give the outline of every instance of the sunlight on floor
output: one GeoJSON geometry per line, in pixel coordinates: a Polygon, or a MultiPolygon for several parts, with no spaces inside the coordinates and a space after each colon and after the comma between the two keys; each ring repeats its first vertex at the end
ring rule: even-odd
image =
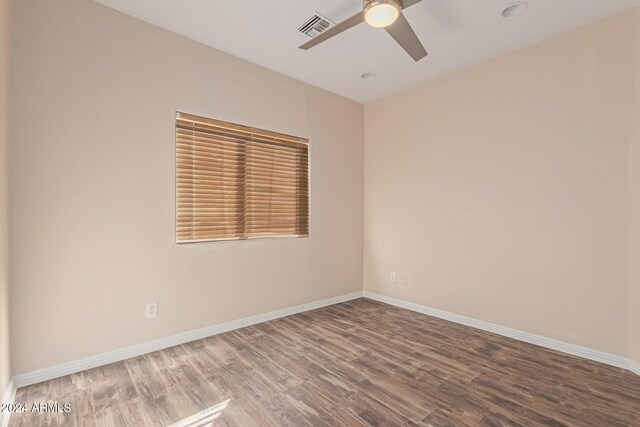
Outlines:
{"type": "Polygon", "coordinates": [[[227,406],[231,399],[227,399],[227,400],[181,420],[169,426],[170,427],[209,427],[213,425],[213,421],[220,416],[222,412],[227,406]]]}

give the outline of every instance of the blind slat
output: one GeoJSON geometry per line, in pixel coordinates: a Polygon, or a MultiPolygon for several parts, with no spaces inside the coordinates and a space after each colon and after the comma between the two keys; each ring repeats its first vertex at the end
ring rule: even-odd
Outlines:
{"type": "Polygon", "coordinates": [[[237,153],[223,153],[218,150],[208,149],[196,147],[191,147],[187,149],[178,146],[179,158],[194,161],[200,161],[212,163],[226,163],[234,165],[243,164],[254,164],[274,167],[295,168],[299,165],[299,163],[306,160],[306,156],[300,156],[299,159],[279,159],[272,156],[263,156],[250,153],[245,154],[241,152],[237,153]]]}
{"type": "MultiPolygon", "coordinates": [[[[212,203],[216,202],[221,204],[230,203],[234,200],[233,198],[225,199],[220,199],[221,193],[220,191],[216,192],[193,192],[183,196],[180,196],[179,201],[199,201],[208,203],[212,203]]],[[[277,197],[267,194],[257,194],[253,196],[257,201],[261,200],[265,202],[273,201],[273,203],[281,203],[285,204],[298,203],[298,198],[294,195],[281,195],[277,197]]],[[[235,200],[244,201],[244,197],[240,194],[236,194],[235,200]]]]}
{"type": "MultiPolygon", "coordinates": [[[[235,167],[224,165],[210,166],[197,164],[197,170],[190,165],[187,167],[181,164],[185,161],[180,159],[178,167],[177,173],[182,174],[192,175],[196,172],[202,174],[213,174],[236,175],[242,173],[243,171],[242,165],[235,167]]],[[[287,170],[268,168],[257,167],[253,166],[247,172],[255,175],[280,176],[288,178],[308,177],[308,171],[298,171],[297,169],[287,170]]]]}
{"type": "Polygon", "coordinates": [[[224,201],[224,196],[228,193],[238,196],[242,196],[246,199],[253,194],[265,196],[269,196],[275,198],[290,198],[292,197],[298,200],[298,192],[289,190],[272,188],[270,189],[260,189],[253,187],[251,189],[237,190],[236,185],[204,186],[195,186],[188,184],[180,184],[176,186],[178,191],[186,191],[195,196],[202,194],[212,195],[216,194],[221,197],[221,200],[224,201]],[[228,191],[222,190],[221,192],[220,188],[226,188],[228,191]]]}
{"type": "Polygon", "coordinates": [[[293,183],[279,183],[272,180],[257,180],[258,183],[253,183],[254,179],[250,184],[245,180],[216,180],[212,179],[208,180],[201,180],[179,179],[179,188],[212,189],[219,188],[220,186],[229,187],[235,187],[242,184],[244,181],[245,188],[245,192],[250,193],[254,192],[281,193],[286,194],[290,193],[296,196],[301,188],[306,188],[306,186],[300,186],[293,183]]]}
{"type": "Polygon", "coordinates": [[[308,176],[306,172],[295,174],[284,174],[253,170],[246,171],[224,170],[202,170],[186,171],[181,169],[176,171],[176,179],[212,179],[216,180],[227,179],[236,180],[243,177],[250,178],[257,178],[267,180],[271,180],[287,182],[292,182],[302,179],[307,180],[308,176]]]}
{"type": "MultiPolygon", "coordinates": [[[[284,156],[296,156],[305,153],[307,147],[303,146],[297,147],[293,147],[269,144],[258,141],[244,141],[239,139],[218,135],[211,135],[195,132],[180,132],[176,134],[176,141],[185,144],[207,147],[233,149],[235,144],[241,143],[243,148],[245,147],[251,150],[263,152],[272,152],[284,156]]],[[[235,147],[237,149],[241,147],[235,147]]]]}
{"type": "Polygon", "coordinates": [[[308,140],[302,138],[245,126],[230,123],[183,113],[177,113],[177,124],[186,125],[196,127],[201,127],[207,129],[220,130],[224,130],[235,133],[244,134],[244,135],[249,134],[257,137],[266,138],[273,138],[286,143],[295,143],[308,144],[308,140]]]}
{"type": "MultiPolygon", "coordinates": [[[[209,229],[236,228],[243,228],[248,226],[240,221],[221,222],[205,221],[195,223],[193,224],[185,224],[183,223],[178,225],[178,230],[181,231],[196,230],[209,229]]],[[[279,227],[283,228],[290,227],[296,227],[299,219],[303,218],[292,218],[288,220],[268,220],[250,221],[248,225],[254,228],[270,228],[279,227]]]]}

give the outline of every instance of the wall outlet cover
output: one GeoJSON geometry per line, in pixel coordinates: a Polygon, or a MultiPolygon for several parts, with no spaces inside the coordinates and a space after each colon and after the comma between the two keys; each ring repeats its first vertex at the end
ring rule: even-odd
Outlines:
{"type": "Polygon", "coordinates": [[[157,317],[158,313],[158,305],[157,301],[152,303],[147,303],[145,312],[146,314],[146,318],[148,318],[157,317]]]}

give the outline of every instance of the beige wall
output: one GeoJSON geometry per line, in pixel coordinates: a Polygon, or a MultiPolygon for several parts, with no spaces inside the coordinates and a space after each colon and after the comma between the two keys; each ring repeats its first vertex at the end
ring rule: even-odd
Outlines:
{"type": "Polygon", "coordinates": [[[627,263],[629,235],[628,150],[639,115],[633,111],[636,79],[638,10],[618,15],[497,58],[367,106],[365,110],[365,196],[364,285],[367,290],[619,355],[628,355],[627,313],[640,310],[636,299],[635,308],[629,307],[627,263]],[[389,283],[390,271],[408,275],[408,285],[389,283]]]}
{"type": "Polygon", "coordinates": [[[9,171],[9,60],[10,56],[9,35],[10,12],[9,8],[10,4],[9,0],[0,0],[0,400],[4,397],[10,378],[9,319],[9,284],[8,239],[8,213],[9,191],[8,185],[9,171]]]}
{"type": "Polygon", "coordinates": [[[14,45],[13,116],[15,148],[12,152],[12,288],[13,366],[16,374],[201,327],[362,290],[363,151],[363,106],[285,77],[110,10],[88,0],[21,0],[14,5],[14,45]],[[178,110],[311,138],[311,238],[302,239],[174,245],[174,111],[178,110]],[[159,301],[159,318],[144,319],[144,304],[159,301]]]}
{"type": "Polygon", "coordinates": [[[636,57],[635,104],[634,123],[635,125],[633,139],[630,145],[630,171],[629,200],[630,204],[629,217],[629,275],[628,326],[629,355],[635,362],[640,363],[640,8],[636,8],[636,57]]]}

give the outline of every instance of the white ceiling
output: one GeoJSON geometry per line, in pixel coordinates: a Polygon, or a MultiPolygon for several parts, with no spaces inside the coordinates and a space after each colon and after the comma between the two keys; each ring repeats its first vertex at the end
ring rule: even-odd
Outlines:
{"type": "Polygon", "coordinates": [[[369,102],[406,88],[592,21],[639,4],[640,0],[528,0],[529,8],[525,14],[507,19],[499,14],[513,0],[425,0],[404,12],[430,54],[417,64],[402,50],[384,30],[377,30],[362,24],[308,51],[299,50],[298,46],[309,39],[296,30],[317,11],[338,23],[361,10],[362,0],[95,0],[105,5],[158,26],[286,75],[363,103],[369,102]],[[364,80],[359,77],[366,72],[376,72],[376,78],[364,80]]]}

